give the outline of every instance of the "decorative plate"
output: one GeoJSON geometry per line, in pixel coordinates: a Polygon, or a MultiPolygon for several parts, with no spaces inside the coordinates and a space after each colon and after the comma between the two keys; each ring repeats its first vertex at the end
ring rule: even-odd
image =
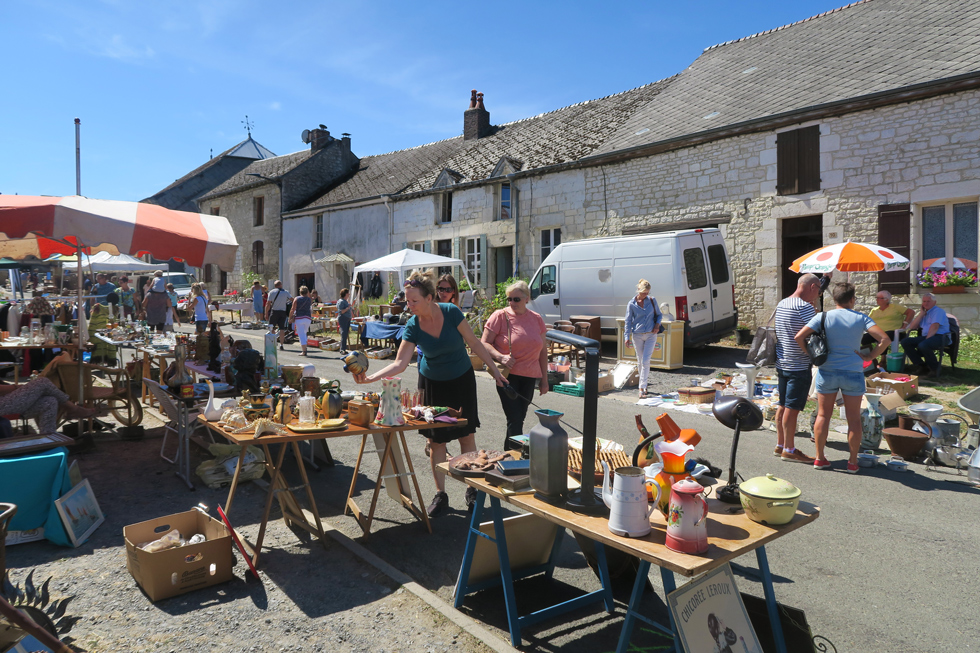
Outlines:
{"type": "MultiPolygon", "coordinates": [[[[486,469],[477,470],[461,469],[457,467],[460,463],[473,461],[480,456],[480,451],[468,452],[452,458],[448,462],[450,470],[453,474],[466,477],[477,477],[482,478],[486,472],[494,468],[493,464],[488,465],[486,469]]],[[[504,452],[486,450],[485,453],[488,459],[503,455],[504,452]]]]}

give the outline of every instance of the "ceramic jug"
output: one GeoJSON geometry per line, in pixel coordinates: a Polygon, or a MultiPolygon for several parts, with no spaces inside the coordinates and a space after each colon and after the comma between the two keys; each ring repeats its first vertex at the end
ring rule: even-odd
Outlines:
{"type": "Polygon", "coordinates": [[[684,479],[673,484],[669,500],[666,535],[666,546],[672,550],[690,554],[699,554],[708,550],[706,518],[708,513],[708,507],[703,495],[703,488],[697,481],[684,479]]]}
{"type": "Polygon", "coordinates": [[[680,440],[675,440],[671,442],[656,442],[653,447],[662,460],[663,468],[655,477],[660,489],[657,506],[666,517],[668,513],[670,494],[675,483],[681,480],[694,480],[685,469],[685,456],[687,452],[692,451],[695,447],[680,440]]]}
{"type": "Polygon", "coordinates": [[[609,469],[607,461],[601,461],[604,470],[602,498],[605,504],[610,510],[609,529],[613,534],[629,537],[643,537],[651,531],[650,516],[660,498],[658,485],[656,501],[652,502],[648,501],[645,474],[642,468],[632,466],[620,467],[615,470],[615,480],[611,488],[609,469]]]}
{"type": "Polygon", "coordinates": [[[868,402],[868,407],[861,410],[862,436],[860,447],[862,450],[878,448],[882,439],[884,419],[878,409],[878,402],[882,396],[878,394],[867,394],[865,396],[868,402]]]}
{"type": "Polygon", "coordinates": [[[384,426],[401,426],[405,424],[405,419],[401,409],[400,394],[400,387],[401,379],[398,377],[387,377],[382,380],[382,390],[380,406],[375,421],[384,426]]]}
{"type": "Polygon", "coordinates": [[[201,413],[208,422],[215,422],[220,420],[223,413],[223,409],[215,399],[214,394],[214,389],[212,381],[209,378],[206,382],[209,388],[209,394],[208,401],[201,413]]]}

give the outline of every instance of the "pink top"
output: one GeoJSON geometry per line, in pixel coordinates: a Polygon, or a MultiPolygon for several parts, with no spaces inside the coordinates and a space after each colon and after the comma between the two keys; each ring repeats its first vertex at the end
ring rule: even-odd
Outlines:
{"type": "Polygon", "coordinates": [[[543,320],[538,313],[528,310],[522,315],[517,315],[508,307],[494,312],[487,322],[485,328],[497,334],[491,345],[502,354],[509,354],[517,360],[511,370],[511,374],[532,378],[542,378],[540,354],[543,347],[542,336],[547,330],[543,320]],[[510,346],[508,346],[508,321],[510,332],[510,346]]]}

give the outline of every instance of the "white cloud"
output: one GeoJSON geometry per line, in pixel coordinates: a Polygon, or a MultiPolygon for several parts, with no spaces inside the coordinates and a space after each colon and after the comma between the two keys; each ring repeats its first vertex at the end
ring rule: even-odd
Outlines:
{"type": "Polygon", "coordinates": [[[95,48],[95,53],[104,56],[120,60],[131,61],[151,58],[155,56],[154,50],[148,45],[139,46],[128,44],[120,34],[115,34],[106,41],[92,44],[95,48]]]}
{"type": "Polygon", "coordinates": [[[269,108],[276,111],[280,110],[282,107],[281,103],[278,101],[274,101],[269,104],[269,108]]]}

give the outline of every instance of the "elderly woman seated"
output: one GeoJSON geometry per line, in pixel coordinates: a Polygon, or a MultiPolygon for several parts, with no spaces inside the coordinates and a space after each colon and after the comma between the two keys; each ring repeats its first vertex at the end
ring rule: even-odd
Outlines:
{"type": "Polygon", "coordinates": [[[47,377],[39,376],[24,385],[0,385],[0,416],[18,415],[24,418],[36,419],[39,434],[53,433],[57,431],[59,410],[69,419],[88,419],[97,415],[97,410],[80,406],[70,401],[68,395],[61,391],[47,377]]]}
{"type": "MultiPolygon", "coordinates": [[[[915,315],[914,311],[897,302],[893,302],[891,293],[886,290],[881,290],[876,293],[875,300],[878,306],[870,311],[869,316],[877,326],[887,333],[893,342],[900,341],[897,331],[906,331],[915,315]]],[[[876,346],[876,341],[867,333],[862,337],[861,346],[870,345],[876,346]]],[[[873,363],[875,369],[881,366],[877,358],[873,363]]]]}

